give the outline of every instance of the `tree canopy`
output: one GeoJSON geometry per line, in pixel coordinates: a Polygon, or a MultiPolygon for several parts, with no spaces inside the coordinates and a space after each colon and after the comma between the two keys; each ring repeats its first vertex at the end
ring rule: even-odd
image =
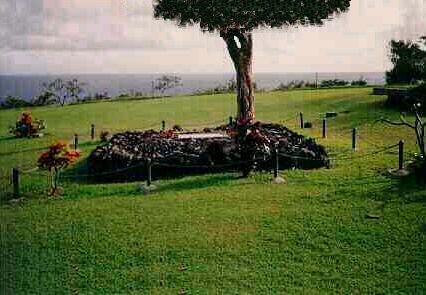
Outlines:
{"type": "Polygon", "coordinates": [[[350,0],[154,0],[154,17],[166,20],[174,20],[181,26],[193,25],[198,24],[202,31],[217,32],[225,42],[236,71],[237,115],[237,122],[239,126],[249,125],[255,122],[255,112],[254,81],[252,72],[253,46],[253,30],[257,28],[269,27],[273,28],[297,25],[321,25],[326,20],[341,12],[346,11],[350,5],[350,0]]]}
{"type": "Polygon", "coordinates": [[[154,0],[154,17],[169,20],[176,20],[180,26],[199,24],[203,31],[222,31],[230,29],[242,29],[248,31],[262,27],[279,27],[295,25],[320,25],[334,14],[345,11],[350,7],[350,0],[154,0]]]}
{"type": "Polygon", "coordinates": [[[388,84],[405,83],[411,83],[423,80],[426,80],[426,37],[422,37],[419,41],[408,41],[398,40],[400,41],[392,40],[390,43],[391,50],[390,57],[394,67],[386,73],[386,79],[388,84]]]}

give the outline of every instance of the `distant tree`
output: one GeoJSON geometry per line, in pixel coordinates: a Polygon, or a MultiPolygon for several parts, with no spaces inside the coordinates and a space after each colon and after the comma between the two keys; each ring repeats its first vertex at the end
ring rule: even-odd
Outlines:
{"type": "Polygon", "coordinates": [[[56,102],[56,100],[52,92],[48,91],[45,90],[47,89],[44,89],[41,94],[37,97],[33,99],[33,104],[37,106],[42,106],[46,105],[55,104],[56,102]]]}
{"type": "Polygon", "coordinates": [[[252,67],[253,45],[252,30],[257,28],[270,27],[286,27],[294,25],[322,25],[325,20],[336,14],[347,10],[350,5],[350,0],[261,0],[240,1],[219,0],[154,0],[154,17],[169,20],[174,20],[181,26],[199,24],[201,31],[218,32],[225,42],[234,65],[236,71],[237,89],[237,101],[238,107],[237,120],[240,125],[252,124],[255,119],[254,93],[252,67]]]}
{"type": "Polygon", "coordinates": [[[64,81],[58,78],[53,81],[46,83],[46,82],[42,84],[43,89],[41,95],[37,98],[35,102],[39,105],[43,105],[55,103],[63,106],[72,100],[77,100],[83,91],[83,86],[87,84],[81,83],[76,79],[68,81],[64,81]]]}
{"type": "Polygon", "coordinates": [[[390,71],[386,72],[386,80],[388,84],[397,84],[414,83],[418,81],[426,80],[426,37],[422,37],[417,41],[401,41],[392,40],[390,43],[390,57],[393,67],[390,71]]]}
{"type": "Polygon", "coordinates": [[[42,100],[48,104],[49,102],[53,102],[61,105],[62,106],[64,105],[67,99],[66,94],[66,89],[65,84],[62,79],[58,78],[53,81],[49,82],[44,82],[42,85],[43,89],[42,93],[38,99],[42,100]]]}
{"type": "Polygon", "coordinates": [[[155,80],[155,90],[159,91],[163,95],[165,91],[182,85],[181,80],[182,80],[180,77],[172,75],[164,75],[159,78],[155,80]]]}
{"type": "Polygon", "coordinates": [[[71,100],[78,100],[80,96],[84,91],[83,87],[86,86],[86,83],[82,83],[80,82],[76,79],[71,79],[73,80],[67,81],[65,83],[65,87],[68,99],[71,100]]]}

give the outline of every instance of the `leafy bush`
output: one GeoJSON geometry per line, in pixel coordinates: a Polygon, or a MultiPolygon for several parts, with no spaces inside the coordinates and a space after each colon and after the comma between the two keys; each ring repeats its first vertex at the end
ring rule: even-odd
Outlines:
{"type": "Polygon", "coordinates": [[[173,126],[172,130],[177,132],[181,132],[184,131],[182,127],[179,125],[177,124],[173,126]]]}
{"type": "Polygon", "coordinates": [[[360,80],[355,80],[351,82],[351,86],[365,86],[367,85],[367,81],[362,78],[358,79],[360,80]]]}
{"type": "Polygon", "coordinates": [[[101,131],[100,136],[101,143],[102,142],[107,142],[109,139],[110,133],[107,131],[101,131]]]}
{"type": "Polygon", "coordinates": [[[34,105],[30,102],[17,97],[7,96],[4,100],[4,101],[0,103],[0,108],[7,109],[18,108],[29,107],[34,105]]]}
{"type": "MultiPolygon", "coordinates": [[[[213,88],[208,89],[199,91],[198,90],[195,94],[197,95],[209,94],[213,94],[233,93],[236,91],[237,87],[237,83],[235,79],[229,79],[225,84],[221,84],[213,88]]],[[[256,82],[253,82],[253,88],[256,92],[257,91],[259,90],[256,82]]]]}
{"type": "Polygon", "coordinates": [[[345,86],[349,85],[350,83],[347,81],[339,79],[335,79],[333,80],[325,80],[321,81],[320,87],[324,88],[328,87],[345,86]]]}
{"type": "Polygon", "coordinates": [[[107,100],[112,98],[108,95],[108,92],[103,92],[105,93],[95,93],[95,96],[92,98],[95,100],[107,100]]]}
{"type": "Polygon", "coordinates": [[[43,130],[46,128],[45,123],[43,120],[34,120],[30,112],[23,112],[20,117],[17,121],[15,125],[15,127],[10,127],[10,133],[14,134],[15,136],[19,138],[28,137],[35,137],[40,135],[41,130],[43,130]]]}

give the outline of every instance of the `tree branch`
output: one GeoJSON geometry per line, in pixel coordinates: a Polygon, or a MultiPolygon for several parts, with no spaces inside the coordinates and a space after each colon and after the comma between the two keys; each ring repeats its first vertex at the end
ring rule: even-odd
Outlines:
{"type": "Polygon", "coordinates": [[[401,122],[394,122],[387,119],[382,118],[380,119],[379,120],[379,121],[387,123],[391,125],[398,126],[407,126],[413,129],[416,129],[415,126],[412,125],[405,121],[405,120],[401,122]]]}
{"type": "Polygon", "coordinates": [[[236,44],[236,42],[234,39],[234,34],[228,31],[221,31],[221,36],[224,40],[227,45],[228,50],[231,57],[234,63],[234,64],[238,64],[239,60],[239,58],[241,54],[240,50],[236,44]]]}
{"type": "Polygon", "coordinates": [[[410,127],[415,129],[416,128],[415,125],[413,125],[409,123],[405,120],[405,118],[401,113],[400,118],[401,122],[402,122],[406,125],[410,127]]]}

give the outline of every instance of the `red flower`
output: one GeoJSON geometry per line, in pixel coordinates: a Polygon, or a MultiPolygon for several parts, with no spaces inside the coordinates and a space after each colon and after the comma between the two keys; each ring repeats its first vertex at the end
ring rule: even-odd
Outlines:
{"type": "Polygon", "coordinates": [[[76,160],[80,156],[80,152],[76,151],[68,151],[66,148],[66,144],[62,142],[59,142],[49,147],[49,150],[41,154],[38,160],[38,166],[44,169],[51,170],[52,168],[56,168],[60,169],[64,168],[76,160]]]}

